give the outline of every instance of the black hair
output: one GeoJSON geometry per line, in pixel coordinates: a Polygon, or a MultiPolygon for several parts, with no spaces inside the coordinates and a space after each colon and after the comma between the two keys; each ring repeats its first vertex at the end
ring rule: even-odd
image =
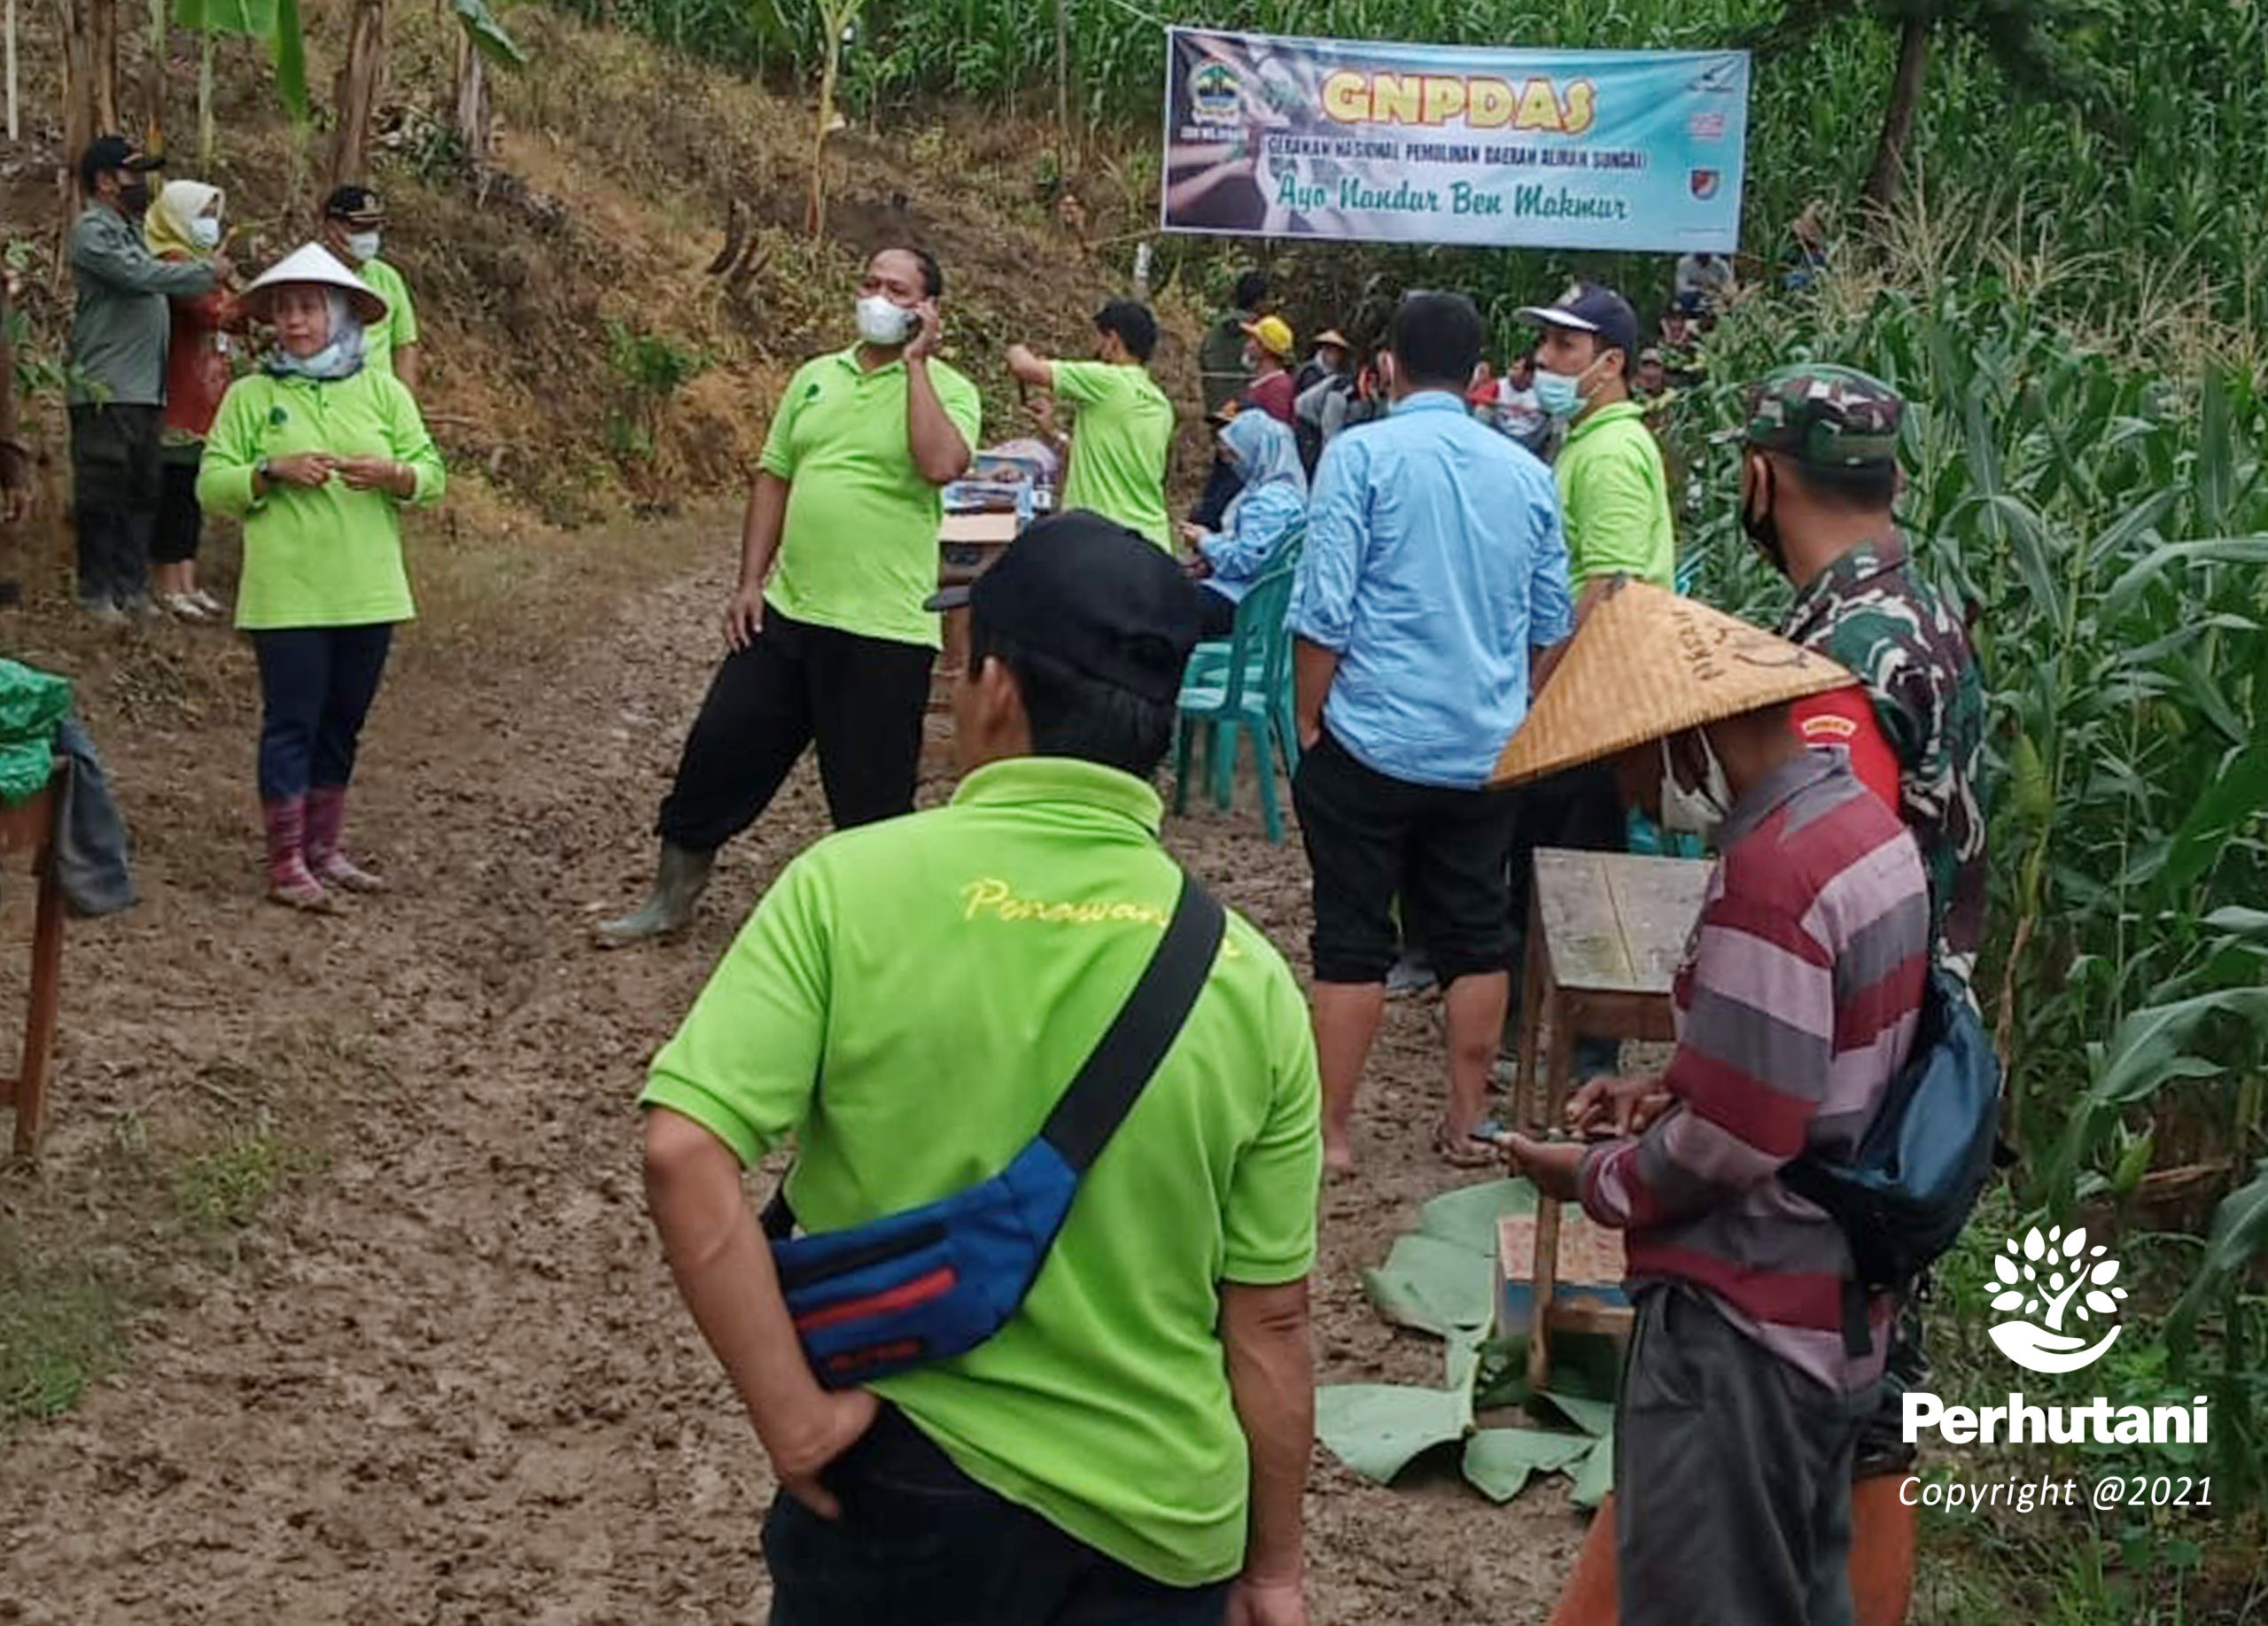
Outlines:
{"type": "Polygon", "coordinates": [[[1822,467],[1790,456],[1784,458],[1784,466],[1796,478],[1806,494],[1823,506],[1846,512],[1866,513],[1888,512],[1892,507],[1896,497],[1897,463],[1889,459],[1853,466],[1822,467]]]}
{"type": "Polygon", "coordinates": [[[907,245],[893,245],[877,250],[869,257],[868,265],[886,253],[903,253],[913,259],[919,265],[925,297],[931,300],[942,299],[944,292],[944,281],[939,262],[928,249],[907,245]]]}
{"type": "Polygon", "coordinates": [[[1396,359],[1402,377],[1410,386],[1449,388],[1462,392],[1469,384],[1485,346],[1484,323],[1474,303],[1464,294],[1415,291],[1403,298],[1394,313],[1387,347],[1396,359]]]}
{"type": "Polygon", "coordinates": [[[1146,306],[1132,300],[1115,300],[1106,305],[1094,317],[1094,324],[1099,332],[1116,335],[1137,360],[1147,363],[1155,351],[1159,331],[1154,315],[1146,306]]]}
{"type": "Polygon", "coordinates": [[[1270,289],[1269,278],[1264,272],[1254,269],[1242,274],[1235,284],[1234,298],[1237,307],[1253,311],[1268,298],[1270,289]]]}
{"type": "Polygon", "coordinates": [[[993,632],[973,609],[970,620],[968,668],[973,673],[986,657],[1002,661],[1016,681],[1029,727],[1034,755],[1081,759],[1119,769],[1146,781],[1154,774],[1171,746],[1178,711],[1174,703],[1151,700],[1081,672],[1052,656],[1025,648],[1009,637],[993,632]]]}
{"type": "Polygon", "coordinates": [[[325,219],[342,220],[367,212],[377,200],[369,188],[354,184],[344,184],[333,190],[324,200],[322,214],[325,219]]]}

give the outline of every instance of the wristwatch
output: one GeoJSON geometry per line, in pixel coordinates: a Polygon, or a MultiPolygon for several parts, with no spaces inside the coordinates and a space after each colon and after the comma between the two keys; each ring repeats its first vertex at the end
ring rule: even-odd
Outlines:
{"type": "Polygon", "coordinates": [[[271,460],[263,456],[255,463],[253,473],[260,479],[272,482],[271,460]]]}

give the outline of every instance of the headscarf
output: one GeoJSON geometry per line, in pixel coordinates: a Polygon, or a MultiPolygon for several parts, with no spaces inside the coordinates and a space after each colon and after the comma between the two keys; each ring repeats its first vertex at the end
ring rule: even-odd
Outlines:
{"type": "Polygon", "coordinates": [[[1222,443],[1232,455],[1243,485],[1222,518],[1223,528],[1233,528],[1235,512],[1247,496],[1270,485],[1285,485],[1302,503],[1308,496],[1308,481],[1292,431],[1264,411],[1248,410],[1240,413],[1219,432],[1222,443]]]}
{"type": "Polygon", "coordinates": [[[356,317],[346,290],[325,286],[330,317],[330,338],[323,348],[309,357],[297,357],[278,344],[262,362],[262,370],[271,377],[304,378],[317,381],[334,381],[348,377],[361,370],[364,356],[364,327],[356,317]]]}
{"type": "Polygon", "coordinates": [[[214,251],[194,243],[191,223],[216,203],[225,209],[224,194],[220,189],[196,181],[178,180],[167,183],[153,200],[144,217],[144,239],[150,253],[159,258],[208,259],[214,251]]]}

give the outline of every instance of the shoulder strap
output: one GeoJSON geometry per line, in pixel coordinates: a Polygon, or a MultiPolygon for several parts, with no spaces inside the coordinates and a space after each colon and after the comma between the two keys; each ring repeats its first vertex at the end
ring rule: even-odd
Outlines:
{"type": "Polygon", "coordinates": [[[1075,1171],[1084,1173],[1120,1125],[1177,1037],[1205,984],[1223,935],[1226,916],[1222,906],[1194,877],[1185,874],[1176,908],[1159,945],[1131,993],[1045,1124],[1041,1133],[1075,1171]]]}

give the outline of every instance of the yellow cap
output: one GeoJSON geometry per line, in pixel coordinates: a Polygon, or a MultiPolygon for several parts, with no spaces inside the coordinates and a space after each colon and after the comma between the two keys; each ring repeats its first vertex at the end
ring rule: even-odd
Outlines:
{"type": "Polygon", "coordinates": [[[1289,324],[1281,317],[1270,315],[1243,325],[1242,331],[1278,359],[1289,360],[1294,353],[1294,334],[1289,324]]]}

